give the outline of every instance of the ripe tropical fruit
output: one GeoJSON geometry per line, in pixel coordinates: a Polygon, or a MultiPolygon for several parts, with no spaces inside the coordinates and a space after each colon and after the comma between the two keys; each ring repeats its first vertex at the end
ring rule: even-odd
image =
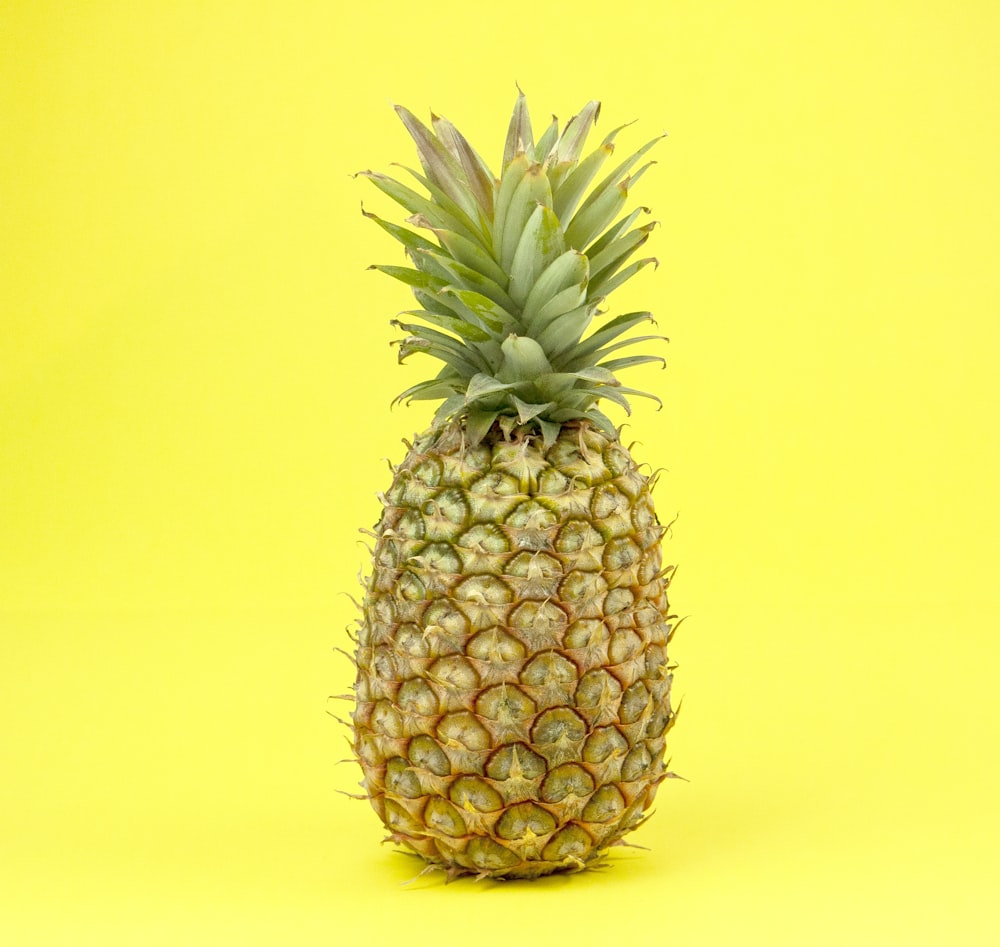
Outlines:
{"type": "Polygon", "coordinates": [[[366,213],[404,245],[412,266],[377,266],[410,287],[420,307],[405,314],[399,359],[421,352],[442,363],[435,377],[412,386],[398,397],[442,401],[428,431],[416,438],[385,491],[357,634],[353,743],[368,798],[395,842],[449,873],[505,878],[530,877],[591,866],[641,822],[665,776],[665,737],[674,720],[667,646],[675,623],[666,598],[672,568],[661,565],[662,528],[653,509],[650,478],[641,472],[598,402],[605,398],[628,409],[627,396],[646,394],[620,385],[617,371],[662,359],[647,353],[621,355],[627,346],[662,338],[624,334],[652,317],[637,311],[599,322],[605,297],[652,260],[629,261],[649,235],[652,224],[634,226],[644,207],[623,214],[629,190],[649,165],[633,170],[658,139],[648,142],[594,184],[620,130],[615,128],[593,152],[582,153],[600,106],[592,101],[560,131],[555,120],[535,142],[525,99],[519,95],[508,130],[499,178],[452,124],[435,116],[429,128],[403,107],[397,110],[416,144],[423,173],[411,172],[427,194],[373,171],[363,174],[410,213],[407,228],[366,213]]]}

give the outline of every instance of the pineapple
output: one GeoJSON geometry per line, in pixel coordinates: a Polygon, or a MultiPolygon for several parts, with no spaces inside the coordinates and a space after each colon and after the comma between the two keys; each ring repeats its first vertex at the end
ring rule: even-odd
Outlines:
{"type": "Polygon", "coordinates": [[[435,115],[429,128],[404,108],[396,108],[417,148],[423,173],[411,172],[427,195],[379,173],[362,173],[410,213],[407,228],[362,211],[402,243],[412,266],[375,266],[411,287],[419,308],[402,315],[399,358],[423,352],[442,364],[435,377],[409,387],[398,398],[441,401],[429,430],[415,439],[384,495],[357,634],[353,749],[363,771],[365,793],[395,842],[451,875],[522,879],[592,866],[641,822],[665,776],[665,736],[674,721],[667,647],[674,625],[666,596],[672,568],[661,566],[661,528],[654,511],[650,485],[597,403],[604,398],[629,410],[627,396],[646,394],[621,386],[617,371],[662,358],[620,350],[661,336],[624,336],[652,316],[634,311],[593,325],[608,294],[653,260],[629,261],[654,226],[635,224],[644,207],[623,214],[628,192],[649,165],[639,165],[655,138],[593,184],[621,128],[584,156],[585,141],[598,116],[599,103],[591,102],[560,131],[555,118],[536,142],[523,93],[509,125],[499,179],[454,125],[435,115]]]}

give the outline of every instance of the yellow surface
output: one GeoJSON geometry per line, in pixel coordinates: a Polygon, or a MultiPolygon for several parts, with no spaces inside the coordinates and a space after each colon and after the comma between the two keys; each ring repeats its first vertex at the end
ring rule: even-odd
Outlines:
{"type": "Polygon", "coordinates": [[[998,942],[998,781],[998,411],[1000,6],[988,2],[547,4],[0,2],[0,941],[6,945],[677,943],[696,945],[983,944],[998,942]],[[391,205],[351,171],[414,159],[388,101],[441,110],[496,161],[518,80],[540,120],[603,98],[602,130],[637,117],[622,146],[670,131],[637,195],[663,223],[651,244],[663,265],[638,277],[619,307],[654,309],[671,340],[669,372],[632,375],[665,395],[663,413],[640,405],[626,436],[663,476],[657,494],[661,515],[679,515],[667,554],[682,564],[673,591],[686,621],[675,643],[684,708],[672,744],[674,768],[691,780],[665,783],[656,815],[606,873],[503,886],[413,878],[418,866],[378,844],[383,832],[365,803],[345,799],[359,778],[325,698],[348,690],[351,668],[340,654],[363,552],[356,529],[373,524],[389,458],[427,418],[426,405],[390,412],[387,401],[427,366],[395,367],[388,319],[408,305],[404,289],[363,267],[400,258],[388,238],[359,215],[359,202],[387,214],[391,205]]]}

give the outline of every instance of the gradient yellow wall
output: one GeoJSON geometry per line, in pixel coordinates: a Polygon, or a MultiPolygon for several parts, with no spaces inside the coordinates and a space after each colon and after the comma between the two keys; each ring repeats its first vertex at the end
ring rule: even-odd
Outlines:
{"type": "Polygon", "coordinates": [[[0,938],[6,945],[616,943],[717,945],[984,944],[1000,937],[993,901],[1000,875],[998,659],[1000,208],[1000,6],[986,2],[704,2],[535,4],[216,2],[0,2],[0,938]],[[676,521],[666,554],[680,564],[673,601],[688,618],[675,641],[684,706],[672,746],[674,768],[691,780],[665,784],[656,815],[607,873],[503,887],[411,879],[420,867],[378,845],[383,832],[366,805],[335,794],[357,790],[342,731],[324,710],[352,679],[343,631],[365,554],[357,530],[374,524],[390,460],[430,416],[426,405],[389,411],[389,400],[428,366],[396,366],[389,319],[409,305],[404,289],[364,267],[400,259],[387,236],[360,216],[360,203],[389,215],[393,206],[353,172],[414,158],[389,102],[447,114],[495,162],[518,81],[540,122],[602,98],[601,128],[638,120],[619,140],[632,145],[669,131],[636,195],[662,223],[649,245],[662,263],[630,283],[619,308],[651,308],[669,337],[669,370],[632,374],[664,397],[662,413],[640,403],[624,436],[661,476],[657,507],[676,521]]]}

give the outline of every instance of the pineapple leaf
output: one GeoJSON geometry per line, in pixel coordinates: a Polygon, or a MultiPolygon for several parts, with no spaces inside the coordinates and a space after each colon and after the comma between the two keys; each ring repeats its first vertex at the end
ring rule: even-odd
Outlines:
{"type": "Polygon", "coordinates": [[[606,160],[614,152],[614,146],[609,142],[605,142],[571,170],[567,177],[554,188],[553,206],[560,220],[568,220],[596,173],[606,160]]]}
{"type": "Polygon", "coordinates": [[[524,402],[516,395],[512,395],[512,400],[517,410],[520,423],[526,423],[554,406],[554,402],[550,402],[542,404],[536,404],[524,402]]]}
{"type": "Polygon", "coordinates": [[[413,385],[397,395],[392,401],[392,405],[417,400],[436,400],[448,398],[461,388],[462,382],[460,378],[452,375],[450,381],[439,378],[426,380],[413,385]]]}
{"type": "Polygon", "coordinates": [[[504,383],[492,376],[484,373],[476,373],[469,381],[465,391],[465,404],[470,404],[489,395],[507,391],[515,387],[517,383],[504,383]]]}
{"type": "Polygon", "coordinates": [[[552,367],[539,343],[530,337],[512,335],[501,344],[503,363],[496,376],[502,381],[520,382],[530,380],[540,375],[552,372],[552,367]]]}
{"type": "Polygon", "coordinates": [[[647,335],[645,336],[629,337],[605,346],[595,351],[587,361],[595,364],[599,364],[603,362],[605,356],[616,350],[635,344],[648,341],[667,341],[665,336],[647,335]]]}
{"type": "Polygon", "coordinates": [[[522,232],[511,262],[509,289],[511,297],[519,307],[523,307],[541,272],[563,255],[565,248],[564,238],[559,222],[551,208],[539,204],[531,214],[522,232]]]}
{"type": "Polygon", "coordinates": [[[557,117],[553,116],[549,126],[535,145],[533,151],[534,157],[536,161],[545,163],[549,157],[558,137],[558,122],[557,117]]]}
{"type": "Polygon", "coordinates": [[[502,307],[498,305],[491,299],[473,290],[462,289],[454,286],[446,286],[440,291],[443,297],[452,296],[485,324],[496,331],[503,329],[510,329],[516,325],[516,319],[502,307]]]}
{"type": "Polygon", "coordinates": [[[446,284],[444,280],[438,276],[421,270],[393,265],[373,264],[368,267],[369,270],[376,270],[392,277],[412,287],[427,291],[435,292],[441,289],[446,284]]]}
{"type": "Polygon", "coordinates": [[[622,234],[626,233],[641,213],[650,213],[650,207],[639,206],[608,229],[588,249],[588,255],[592,258],[604,251],[611,242],[619,238],[622,234]]]}
{"type": "Polygon", "coordinates": [[[404,107],[395,105],[396,111],[416,144],[421,164],[428,178],[455,202],[470,218],[474,218],[478,212],[468,182],[465,178],[465,172],[458,161],[438,139],[414,114],[404,107]]]}
{"type": "Polygon", "coordinates": [[[581,307],[585,308],[586,296],[586,284],[582,284],[575,286],[570,286],[551,297],[545,305],[537,312],[529,325],[529,330],[532,335],[542,336],[552,323],[566,314],[572,312],[581,307]]]}
{"type": "Polygon", "coordinates": [[[408,251],[407,254],[416,269],[437,278],[444,284],[451,282],[454,278],[448,265],[451,261],[446,255],[442,254],[439,248],[433,248],[429,250],[420,249],[408,251]]]}
{"type": "Polygon", "coordinates": [[[658,259],[651,257],[647,257],[639,260],[620,270],[612,276],[610,276],[599,284],[602,296],[607,296],[625,282],[645,267],[650,264],[658,265],[658,259]]]}
{"type": "Polygon", "coordinates": [[[604,368],[612,372],[617,372],[623,369],[633,367],[637,365],[651,363],[659,363],[662,367],[666,367],[666,360],[660,356],[646,355],[634,355],[600,362],[597,367],[604,368]]]}
{"type": "Polygon", "coordinates": [[[436,249],[432,243],[421,236],[397,224],[384,220],[373,213],[365,210],[362,203],[362,215],[375,222],[409,250],[422,249],[436,249]]]}
{"type": "Polygon", "coordinates": [[[581,250],[585,249],[608,225],[618,214],[626,202],[628,191],[628,182],[621,182],[613,187],[606,189],[599,199],[589,204],[585,202],[572,218],[566,230],[566,240],[569,245],[581,250]]]}
{"type": "Polygon", "coordinates": [[[502,169],[505,174],[508,165],[520,155],[529,153],[534,147],[532,128],[525,95],[520,90],[509,126],[505,143],[502,169]]]}
{"type": "Polygon", "coordinates": [[[659,397],[651,393],[641,390],[623,386],[613,389],[624,395],[627,395],[645,398],[656,402],[659,408],[662,409],[663,403],[659,397]]]}
{"type": "Polygon", "coordinates": [[[559,373],[553,372],[534,378],[533,386],[538,393],[542,395],[544,399],[555,402],[560,402],[567,391],[573,388],[578,378],[577,374],[567,373],[559,373]]]}
{"type": "Polygon", "coordinates": [[[453,217],[442,208],[405,185],[386,175],[370,171],[362,171],[358,175],[369,179],[381,190],[411,213],[419,215],[429,221],[432,226],[455,231],[464,225],[459,220],[453,217]]]}
{"type": "Polygon", "coordinates": [[[539,342],[546,350],[555,364],[563,353],[574,349],[593,319],[594,306],[587,304],[555,316],[539,335],[539,342]]]}
{"type": "Polygon", "coordinates": [[[405,248],[407,266],[376,265],[372,267],[408,285],[419,304],[392,322],[404,335],[395,341],[401,361],[413,353],[428,354],[440,362],[435,378],[412,385],[394,401],[439,400],[434,422],[462,418],[471,441],[477,444],[495,424],[508,436],[522,425],[540,431],[545,444],[555,443],[565,422],[586,419],[613,437],[616,430],[597,405],[604,398],[629,412],[632,395],[658,400],[653,394],[621,386],[615,372],[666,360],[641,351],[643,343],[664,338],[656,335],[630,336],[633,327],[653,319],[648,312],[626,313],[592,327],[601,301],[655,259],[635,259],[655,225],[635,223],[647,207],[622,212],[633,186],[654,162],[641,160],[662,136],[649,141],[605,174],[621,126],[610,131],[599,146],[587,150],[587,141],[598,119],[600,104],[592,100],[560,130],[555,117],[536,142],[525,98],[520,91],[507,130],[499,178],[452,123],[432,113],[427,125],[402,106],[395,109],[415,144],[420,165],[404,169],[422,186],[415,190],[388,176],[370,171],[360,172],[410,214],[400,225],[361,210],[405,248]]]}
{"type": "Polygon", "coordinates": [[[490,250],[488,230],[483,227],[478,209],[472,208],[471,214],[455,202],[437,185],[431,180],[413,169],[403,165],[397,165],[410,174],[428,190],[435,206],[441,210],[439,216],[446,222],[438,224],[433,217],[428,218],[429,223],[434,227],[462,232],[470,238],[483,244],[484,248],[490,250]]]}
{"type": "Polygon", "coordinates": [[[543,447],[546,451],[554,445],[561,431],[561,426],[559,423],[542,418],[538,418],[537,421],[541,430],[543,439],[543,447]]]}
{"type": "Polygon", "coordinates": [[[491,256],[483,250],[480,245],[453,231],[435,230],[435,234],[444,248],[453,259],[490,280],[506,294],[508,277],[491,256]]]}
{"type": "Polygon", "coordinates": [[[596,289],[602,281],[610,276],[641,246],[647,241],[652,230],[656,226],[654,222],[630,231],[610,242],[602,251],[596,253],[592,251],[588,254],[593,274],[592,289],[596,289]]]}
{"type": "Polygon", "coordinates": [[[493,198],[494,176],[488,165],[472,147],[459,130],[446,119],[432,115],[432,125],[439,139],[461,165],[473,194],[486,215],[491,217],[493,210],[493,198]]]}
{"type": "Polygon", "coordinates": [[[617,431],[614,425],[608,417],[602,412],[596,409],[590,409],[583,416],[610,437],[617,437],[617,431]]]}
{"type": "Polygon", "coordinates": [[[476,447],[486,435],[499,415],[499,411],[492,411],[469,409],[466,420],[466,430],[471,446],[476,447]]]}
{"type": "Polygon", "coordinates": [[[605,385],[618,386],[619,383],[613,373],[605,367],[595,366],[589,366],[574,373],[575,377],[585,381],[596,382],[605,385]]]}
{"type": "Polygon", "coordinates": [[[547,177],[542,165],[534,164],[529,166],[510,199],[499,240],[494,249],[500,254],[496,258],[506,273],[511,271],[514,256],[525,227],[538,205],[551,206],[551,193],[547,177]]]}
{"type": "Polygon", "coordinates": [[[445,399],[436,409],[434,417],[435,421],[443,421],[461,412],[463,408],[464,398],[461,392],[456,392],[445,399]]]}
{"type": "MultiPolygon", "coordinates": [[[[538,323],[544,324],[554,315],[567,310],[562,307],[567,297],[559,298],[566,290],[577,289],[578,295],[585,294],[590,268],[588,257],[576,250],[570,249],[563,253],[549,264],[537,278],[524,303],[522,314],[523,321],[528,330],[534,332],[538,323]]],[[[579,305],[579,301],[568,307],[566,309],[579,305]]]]}
{"type": "Polygon", "coordinates": [[[413,293],[416,300],[422,309],[441,315],[446,316],[452,314],[464,315],[464,311],[458,311],[454,305],[447,305],[445,299],[440,295],[440,291],[436,291],[430,292],[414,288],[413,293]]]}
{"type": "Polygon", "coordinates": [[[508,212],[513,196],[532,163],[527,155],[522,154],[516,157],[510,164],[506,165],[502,178],[496,188],[496,193],[494,203],[494,215],[491,232],[494,258],[499,262],[499,248],[508,212]]]}
{"type": "Polygon", "coordinates": [[[584,206],[598,199],[601,194],[623,178],[639,160],[666,136],[662,134],[647,142],[639,149],[630,155],[610,172],[606,177],[601,180],[584,202],[584,206]]]}
{"type": "Polygon", "coordinates": [[[617,316],[602,326],[580,343],[567,352],[565,365],[557,365],[557,367],[567,367],[571,365],[585,366],[599,361],[592,356],[604,345],[641,322],[653,322],[651,313],[645,311],[628,313],[617,316]]]}
{"type": "Polygon", "coordinates": [[[576,162],[578,161],[587,137],[591,129],[595,125],[600,112],[600,101],[589,101],[577,115],[570,119],[556,147],[556,153],[559,161],[576,162]]]}
{"type": "Polygon", "coordinates": [[[595,400],[606,399],[611,401],[623,408],[627,415],[631,415],[631,406],[623,391],[620,387],[609,385],[602,385],[598,388],[590,389],[584,389],[590,394],[594,396],[595,400]]]}
{"type": "Polygon", "coordinates": [[[467,287],[492,301],[500,308],[510,313],[516,312],[518,308],[503,289],[487,276],[474,268],[469,267],[444,254],[436,253],[427,255],[437,269],[446,274],[445,282],[463,287],[467,287]]]}
{"type": "MultiPolygon", "coordinates": [[[[493,336],[478,326],[454,314],[445,315],[425,310],[409,310],[399,314],[413,316],[438,327],[453,333],[461,338],[476,342],[485,342],[490,340],[493,336]]],[[[407,330],[407,326],[394,319],[391,324],[407,330]]]]}

